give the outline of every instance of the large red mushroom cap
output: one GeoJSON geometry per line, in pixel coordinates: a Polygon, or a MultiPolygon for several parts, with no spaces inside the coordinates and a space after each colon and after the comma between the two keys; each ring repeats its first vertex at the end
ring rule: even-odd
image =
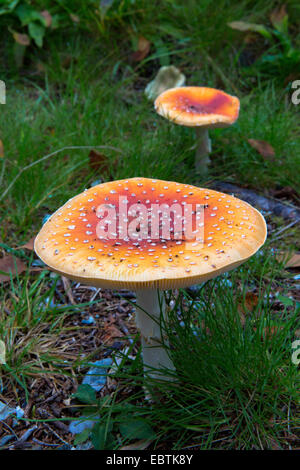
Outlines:
{"type": "Polygon", "coordinates": [[[154,105],[157,113],[175,123],[181,125],[190,127],[203,126],[207,128],[227,127],[235,122],[238,117],[240,104],[239,99],[224,92],[213,88],[203,87],[179,87],[166,90],[156,100],[154,105]]]}
{"type": "Polygon", "coordinates": [[[109,182],[93,187],[74,197],[54,213],[44,225],[35,240],[35,250],[38,255],[51,269],[72,279],[91,285],[112,288],[127,288],[132,289],[155,288],[165,289],[183,287],[210,279],[239,265],[253,255],[263,244],[266,238],[266,224],[262,215],[248,204],[232,196],[212,190],[179,183],[137,177],[131,179],[109,182]],[[185,233],[178,236],[175,211],[160,220],[156,236],[151,236],[150,227],[153,222],[154,207],[171,207],[175,203],[184,214],[184,207],[193,207],[195,238],[187,237],[185,233]],[[131,226],[130,236],[120,235],[120,223],[131,226]],[[144,223],[138,223],[136,215],[142,211],[142,207],[147,216],[143,219],[144,223]],[[161,230],[170,223],[170,238],[161,230]],[[198,217],[197,204],[203,208],[202,219],[198,217]],[[203,228],[202,240],[196,235],[199,226],[203,228]],[[109,228],[111,238],[102,232],[109,228]]]}

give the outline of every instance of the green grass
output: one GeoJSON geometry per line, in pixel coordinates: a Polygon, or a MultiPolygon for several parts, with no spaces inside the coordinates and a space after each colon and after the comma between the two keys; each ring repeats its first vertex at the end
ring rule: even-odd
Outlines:
{"type": "MultiPolygon", "coordinates": [[[[12,91],[9,95],[7,106],[0,119],[6,158],[0,163],[3,192],[22,168],[48,154],[68,146],[111,146],[117,150],[101,149],[107,160],[105,171],[92,174],[88,159],[89,149],[67,149],[25,171],[1,201],[3,217],[10,218],[15,230],[21,227],[26,239],[33,226],[39,227],[41,211],[51,212],[66,200],[98,179],[120,179],[128,177],[143,176],[205,184],[205,180],[193,173],[194,151],[194,131],[174,125],[157,116],[151,103],[146,100],[141,92],[135,93],[128,105],[125,94],[133,95],[130,84],[119,83],[111,84],[109,72],[91,87],[70,77],[71,83],[61,96],[55,97],[53,91],[32,85],[21,91],[12,91]]],[[[284,186],[288,185],[297,190],[300,182],[299,172],[295,171],[299,164],[299,121],[293,105],[286,108],[284,94],[271,86],[265,90],[255,91],[241,100],[241,115],[237,124],[228,129],[211,132],[213,147],[211,177],[248,184],[254,188],[284,186]],[[265,140],[275,148],[276,156],[274,160],[265,159],[249,146],[248,138],[265,140]]]]}
{"type": "MultiPolygon", "coordinates": [[[[177,371],[176,380],[158,385],[146,378],[145,385],[152,392],[153,402],[144,400],[142,361],[139,354],[131,359],[132,350],[138,346],[135,340],[116,372],[110,376],[118,385],[102,397],[86,400],[86,393],[77,403],[80,416],[101,416],[101,424],[110,430],[104,439],[97,424],[91,437],[98,448],[117,449],[134,442],[145,434],[153,449],[258,449],[291,448],[300,423],[297,408],[299,404],[299,374],[296,365],[291,363],[292,345],[299,322],[299,303],[292,302],[285,306],[284,298],[279,302],[273,294],[282,289],[281,266],[266,253],[253,258],[248,264],[232,273],[201,285],[195,301],[183,290],[178,296],[169,292],[167,300],[174,302],[169,311],[169,325],[167,329],[171,344],[170,352],[177,371]],[[246,295],[258,288],[256,304],[251,311],[245,302],[246,295]],[[140,429],[134,432],[131,427],[133,422],[139,422],[140,429]],[[130,432],[120,432],[124,423],[130,427],[130,432]],[[181,313],[178,320],[178,309],[181,313]]],[[[70,319],[76,318],[86,305],[58,306],[53,304],[55,288],[59,278],[44,271],[33,280],[27,275],[12,282],[10,288],[2,291],[1,296],[7,311],[2,315],[0,335],[7,345],[7,364],[2,367],[2,399],[7,399],[5,392],[12,384],[17,387],[13,400],[21,405],[31,397],[32,380],[47,376],[57,390],[71,378],[75,390],[92,357],[106,350],[106,345],[100,345],[98,351],[75,350],[76,360],[72,348],[71,337],[82,343],[87,334],[70,319]]],[[[38,424],[41,420],[33,414],[29,421],[38,424]]],[[[66,422],[72,418],[66,411],[66,422]]],[[[101,312],[101,303],[94,307],[101,312]]],[[[89,436],[82,435],[83,441],[89,436]]]]}
{"type": "MultiPolygon", "coordinates": [[[[101,22],[88,2],[78,2],[77,11],[82,21],[78,27],[49,32],[42,50],[32,47],[27,51],[23,70],[15,69],[12,53],[13,45],[11,36],[2,37],[0,46],[4,62],[0,77],[7,83],[7,104],[0,109],[0,135],[6,155],[0,161],[0,241],[14,248],[29,240],[41,227],[43,218],[96,180],[104,181],[140,176],[191,183],[200,186],[209,185],[216,179],[231,181],[238,185],[245,185],[263,194],[280,186],[289,186],[299,193],[300,170],[299,108],[290,102],[290,79],[283,83],[275,76],[266,80],[258,70],[252,74],[241,68],[237,57],[245,49],[244,34],[230,29],[226,23],[237,20],[269,24],[269,15],[278,3],[274,1],[220,1],[217,6],[211,0],[178,2],[148,2],[142,0],[126,3],[112,9],[101,22]],[[157,115],[142,91],[161,66],[175,64],[187,76],[187,84],[214,86],[239,96],[241,103],[240,119],[230,128],[211,132],[213,151],[209,175],[204,179],[194,171],[194,131],[168,122],[157,115]],[[131,54],[139,34],[152,41],[150,54],[140,63],[131,62],[131,54]],[[264,158],[247,143],[249,138],[267,141],[273,146],[276,155],[274,160],[264,158]],[[103,168],[96,171],[89,165],[89,151],[98,146],[103,156],[103,168]]],[[[286,231],[278,242],[271,243],[274,227],[281,229],[286,222],[267,215],[271,229],[270,240],[263,252],[227,278],[219,278],[204,285],[195,302],[191,304],[185,291],[173,296],[176,306],[171,312],[172,353],[181,386],[171,383],[161,389],[153,404],[144,400],[142,364],[138,353],[134,361],[127,359],[117,374],[117,386],[102,402],[97,398],[94,406],[106,422],[106,431],[96,429],[94,437],[101,448],[118,448],[133,442],[120,427],[131,413],[153,429],[152,446],[158,449],[204,448],[244,449],[293,447],[299,421],[296,410],[299,405],[299,372],[291,360],[291,345],[299,328],[299,304],[292,276],[276,261],[270,249],[299,248],[299,230],[294,227],[286,231]],[[247,313],[245,323],[241,322],[240,310],[247,292],[254,292],[259,297],[255,308],[247,313]],[[185,325],[179,328],[177,306],[185,325]],[[268,336],[267,329],[275,326],[277,330],[268,336]],[[278,291],[284,298],[280,303],[275,295],[278,291]],[[292,304],[284,300],[293,296],[292,304]]],[[[0,336],[7,348],[7,364],[0,368],[3,391],[0,399],[22,404],[30,398],[32,382],[46,376],[59,388],[67,379],[70,396],[80,382],[88,361],[102,356],[107,348],[100,343],[95,351],[90,346],[74,351],[71,341],[72,336],[85,343],[89,331],[80,327],[79,310],[101,312],[102,305],[70,305],[66,296],[59,307],[56,287],[59,280],[48,273],[29,270],[0,288],[1,315],[0,336]]],[[[299,48],[299,6],[296,0],[286,2],[290,21],[289,26],[294,45],[299,48]]],[[[268,49],[268,44],[258,37],[252,47],[257,55],[268,49]]],[[[33,413],[28,419],[38,422],[41,418],[33,413]]]]}
{"type": "Polygon", "coordinates": [[[125,358],[116,375],[111,376],[118,379],[118,388],[109,395],[102,399],[87,400],[84,393],[80,401],[86,404],[85,415],[94,415],[96,409],[101,417],[101,424],[95,426],[91,437],[100,449],[122,448],[151,430],[152,436],[148,438],[154,449],[249,449],[259,449],[290,448],[291,444],[284,434],[288,425],[290,435],[296,434],[299,426],[299,417],[297,413],[299,378],[297,367],[291,364],[291,344],[296,329],[299,325],[299,303],[297,309],[288,309],[282,305],[280,313],[271,289],[276,286],[279,266],[267,257],[256,256],[251,262],[250,266],[242,268],[228,277],[222,277],[202,285],[197,300],[192,301],[183,290],[179,296],[170,295],[168,301],[173,300],[175,305],[169,312],[169,326],[167,330],[171,344],[170,353],[176,367],[176,378],[159,386],[149,379],[145,383],[152,396],[152,403],[145,403],[141,389],[141,363],[139,359],[125,358]],[[240,308],[244,305],[245,296],[252,288],[255,281],[259,286],[257,304],[254,310],[246,314],[245,322],[241,320],[240,308]],[[122,424],[126,423],[129,428],[133,422],[139,422],[140,432],[122,433],[122,424]],[[110,432],[101,440],[96,438],[102,427],[110,428],[110,432]],[[178,307],[181,312],[181,324],[178,319],[178,307]],[[277,332],[270,334],[271,328],[277,327],[277,332]],[[234,289],[228,289],[228,283],[233,283],[234,289]],[[261,279],[270,279],[270,285],[261,279]]]}

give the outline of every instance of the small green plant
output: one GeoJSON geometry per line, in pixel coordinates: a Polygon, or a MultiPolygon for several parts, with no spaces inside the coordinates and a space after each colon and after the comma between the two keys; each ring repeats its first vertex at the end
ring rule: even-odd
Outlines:
{"type": "Polygon", "coordinates": [[[66,14],[65,10],[60,7],[51,7],[51,13],[47,8],[49,2],[45,1],[33,2],[30,0],[5,0],[1,2],[0,11],[0,17],[1,21],[12,35],[15,41],[14,52],[15,63],[19,68],[23,65],[25,53],[28,46],[33,44],[39,48],[43,48],[44,39],[47,31],[53,30],[64,25],[67,19],[71,23],[72,17],[66,14]]]}
{"type": "Polygon", "coordinates": [[[144,418],[140,407],[131,403],[125,401],[120,404],[116,403],[116,393],[98,399],[95,392],[91,386],[87,384],[80,384],[74,396],[81,404],[82,413],[79,420],[85,428],[77,434],[74,440],[74,445],[82,444],[90,439],[95,449],[98,450],[111,449],[119,447],[121,443],[125,444],[135,440],[139,440],[143,439],[153,441],[156,437],[155,432],[149,422],[149,419],[144,418]],[[83,425],[87,423],[87,428],[83,425]]]}
{"type": "Polygon", "coordinates": [[[48,27],[57,28],[57,15],[52,16],[48,10],[44,10],[42,11],[37,7],[32,6],[30,1],[10,0],[6,0],[0,8],[0,15],[9,15],[17,28],[22,30],[22,32],[17,32],[12,29],[10,24],[8,28],[13,35],[16,42],[21,45],[26,46],[30,44],[32,39],[38,47],[42,47],[45,34],[48,27]]]}
{"type": "Polygon", "coordinates": [[[278,77],[282,77],[282,73],[286,77],[300,67],[300,50],[294,47],[289,31],[289,20],[288,15],[284,7],[280,7],[282,8],[271,13],[270,20],[272,27],[268,27],[262,24],[250,23],[242,21],[235,21],[227,24],[233,29],[245,32],[254,32],[264,37],[269,47],[255,62],[252,67],[247,67],[245,73],[252,75],[254,72],[256,75],[258,70],[265,78],[278,77]]]}
{"type": "Polygon", "coordinates": [[[118,387],[111,393],[99,398],[89,385],[80,385],[73,396],[77,401],[80,414],[76,419],[84,429],[77,433],[73,444],[76,446],[88,441],[98,450],[121,449],[129,445],[131,449],[137,449],[141,441],[145,441],[155,449],[156,443],[168,442],[172,450],[194,445],[204,449],[218,448],[227,449],[271,448],[276,445],[281,449],[285,446],[284,429],[287,412],[290,429],[295,429],[297,424],[296,407],[298,383],[297,370],[292,361],[292,341],[298,325],[299,306],[283,295],[279,298],[282,307],[278,312],[278,299],[271,299],[272,286],[277,284],[276,277],[279,266],[269,257],[263,258],[259,257],[250,261],[247,268],[243,267],[235,272],[200,286],[195,300],[184,290],[175,298],[171,292],[169,300],[173,300],[174,306],[170,312],[169,336],[172,342],[172,355],[176,364],[179,383],[165,382],[150,390],[155,391],[152,402],[145,400],[142,384],[148,389],[155,384],[140,376],[141,372],[135,369],[140,360],[132,362],[131,368],[121,367],[111,378],[117,379],[118,387]],[[254,303],[246,303],[251,287],[257,283],[259,287],[254,303]],[[258,281],[262,270],[271,282],[258,281]],[[234,442],[229,438],[230,434],[235,436],[234,442]],[[253,431],[253,422],[257,425],[253,431]]]}

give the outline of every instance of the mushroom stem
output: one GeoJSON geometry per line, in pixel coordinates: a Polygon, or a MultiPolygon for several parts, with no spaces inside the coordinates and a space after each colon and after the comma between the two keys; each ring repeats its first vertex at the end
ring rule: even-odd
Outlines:
{"type": "Polygon", "coordinates": [[[141,339],[144,367],[144,371],[152,378],[157,378],[165,380],[171,380],[170,376],[166,377],[163,373],[153,369],[166,368],[172,370],[176,369],[173,364],[164,345],[168,344],[162,337],[162,328],[166,319],[165,312],[165,304],[163,291],[148,289],[137,290],[136,323],[141,335],[141,339]]]}
{"type": "Polygon", "coordinates": [[[197,141],[196,145],[195,166],[197,171],[201,172],[202,174],[206,174],[208,170],[208,165],[210,161],[209,155],[211,151],[211,141],[209,137],[209,133],[207,128],[200,127],[196,127],[196,137],[197,141]]]}

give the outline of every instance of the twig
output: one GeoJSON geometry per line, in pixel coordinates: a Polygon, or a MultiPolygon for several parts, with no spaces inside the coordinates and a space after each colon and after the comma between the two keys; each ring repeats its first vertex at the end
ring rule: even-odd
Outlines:
{"type": "Polygon", "coordinates": [[[22,443],[27,441],[28,439],[31,435],[38,427],[39,426],[35,425],[34,426],[26,430],[17,442],[16,444],[22,443]]]}
{"type": "Polygon", "coordinates": [[[279,236],[277,235],[281,234],[296,224],[299,223],[299,220],[296,219],[286,226],[280,229],[276,232],[275,233],[273,237],[272,236],[272,241],[274,241],[280,239],[282,236],[283,235],[279,236]]]}
{"type": "Polygon", "coordinates": [[[9,430],[14,436],[17,440],[19,439],[17,435],[13,429],[4,421],[1,421],[1,424],[7,427],[9,430]]]}
{"type": "Polygon", "coordinates": [[[58,434],[46,423],[44,423],[45,427],[49,429],[60,441],[67,445],[70,445],[69,442],[68,442],[65,440],[58,434]]]}
{"type": "Polygon", "coordinates": [[[23,434],[17,441],[17,442],[12,443],[9,447],[10,448],[16,449],[21,448],[23,447],[28,439],[31,435],[38,427],[39,426],[35,425],[34,426],[26,430],[23,434]]]}
{"type": "Polygon", "coordinates": [[[64,276],[61,277],[62,281],[65,292],[69,300],[72,305],[76,305],[76,303],[73,296],[71,285],[70,281],[64,276]]]}
{"type": "Polygon", "coordinates": [[[38,444],[45,446],[53,447],[57,447],[61,445],[60,444],[46,443],[39,440],[35,438],[33,438],[32,441],[38,444]]]}
{"type": "Polygon", "coordinates": [[[67,146],[57,150],[49,154],[44,156],[38,160],[29,164],[22,168],[9,185],[0,197],[0,201],[4,198],[13,186],[15,183],[24,172],[40,163],[61,152],[66,150],[81,149],[108,149],[116,151],[120,153],[124,153],[121,150],[111,146],[101,145],[99,146],[67,146]]]}
{"type": "Polygon", "coordinates": [[[94,301],[94,300],[101,290],[101,288],[98,288],[94,294],[92,296],[90,300],[90,302],[94,301]]]}

